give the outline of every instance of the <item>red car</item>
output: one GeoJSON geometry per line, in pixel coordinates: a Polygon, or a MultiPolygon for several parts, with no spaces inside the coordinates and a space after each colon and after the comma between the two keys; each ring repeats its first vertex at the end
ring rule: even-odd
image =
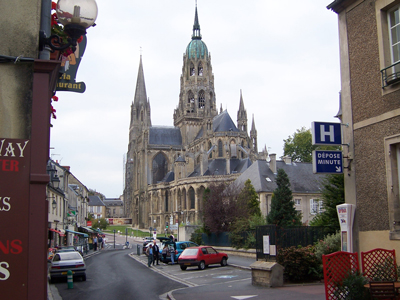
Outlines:
{"type": "Polygon", "coordinates": [[[220,264],[222,267],[227,265],[228,254],[216,251],[213,247],[209,246],[201,246],[199,247],[192,247],[186,248],[178,258],[178,263],[180,266],[181,270],[186,270],[188,266],[198,266],[199,270],[204,270],[208,265],[215,264],[220,264]]]}

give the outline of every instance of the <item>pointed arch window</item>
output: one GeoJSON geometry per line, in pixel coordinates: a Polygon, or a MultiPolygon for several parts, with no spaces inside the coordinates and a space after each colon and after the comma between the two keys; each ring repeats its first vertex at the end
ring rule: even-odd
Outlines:
{"type": "Polygon", "coordinates": [[[168,165],[167,160],[164,154],[160,153],[158,153],[154,158],[152,164],[152,175],[153,179],[152,183],[155,184],[158,182],[162,181],[162,180],[166,175],[168,171],[168,165]]]}
{"type": "Polygon", "coordinates": [[[189,192],[190,205],[190,209],[195,209],[195,192],[193,188],[194,187],[190,187],[189,192]]]}
{"type": "MultiPolygon", "coordinates": [[[[209,140],[208,145],[208,150],[210,150],[212,146],[212,144],[209,140]]],[[[209,158],[212,158],[212,150],[209,155],[209,158]]]]}
{"type": "Polygon", "coordinates": [[[221,157],[223,156],[223,147],[222,142],[220,139],[218,142],[218,156],[221,157]]]}
{"type": "Polygon", "coordinates": [[[169,205],[168,192],[166,192],[165,195],[165,211],[168,212],[169,210],[168,203],[169,205]]]}
{"type": "Polygon", "coordinates": [[[198,66],[198,76],[203,76],[203,67],[201,61],[198,66]]]}
{"type": "Polygon", "coordinates": [[[205,93],[202,89],[199,94],[199,105],[198,103],[199,108],[203,109],[205,106],[205,93]]]}
{"type": "Polygon", "coordinates": [[[191,63],[190,66],[190,76],[194,76],[195,74],[195,68],[193,63],[191,63]]]}
{"type": "Polygon", "coordinates": [[[192,91],[189,91],[188,96],[188,101],[189,105],[190,103],[194,103],[195,102],[194,95],[192,91]]]}
{"type": "Polygon", "coordinates": [[[211,100],[209,100],[211,111],[213,108],[213,93],[210,92],[210,98],[209,99],[211,100]]]}
{"type": "Polygon", "coordinates": [[[141,114],[141,121],[143,121],[144,117],[144,113],[142,109],[141,114]]]}

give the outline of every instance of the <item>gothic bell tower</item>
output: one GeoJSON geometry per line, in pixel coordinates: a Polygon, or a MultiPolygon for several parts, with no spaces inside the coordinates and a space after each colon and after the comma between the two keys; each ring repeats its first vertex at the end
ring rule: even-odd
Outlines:
{"type": "Polygon", "coordinates": [[[182,73],[180,79],[180,90],[178,107],[174,111],[174,126],[180,127],[183,145],[187,145],[194,140],[201,129],[205,133],[212,131],[212,118],[217,115],[216,102],[216,98],[214,88],[214,76],[212,72],[211,57],[206,45],[202,40],[200,32],[200,27],[198,17],[197,7],[196,5],[192,39],[186,49],[183,59],[182,73]]]}

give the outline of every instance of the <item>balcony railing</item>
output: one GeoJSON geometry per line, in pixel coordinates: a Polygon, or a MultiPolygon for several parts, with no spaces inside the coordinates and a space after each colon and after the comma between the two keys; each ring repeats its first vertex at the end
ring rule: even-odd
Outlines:
{"type": "Polygon", "coordinates": [[[384,88],[390,85],[400,82],[400,61],[399,61],[381,70],[382,84],[382,88],[384,88]]]}

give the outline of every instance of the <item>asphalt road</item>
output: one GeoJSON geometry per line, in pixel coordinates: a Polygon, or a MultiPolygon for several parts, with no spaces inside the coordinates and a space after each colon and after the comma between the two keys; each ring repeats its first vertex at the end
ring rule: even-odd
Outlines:
{"type": "Polygon", "coordinates": [[[66,281],[61,281],[55,284],[59,293],[63,300],[105,300],[116,299],[121,300],[130,299],[140,300],[159,299],[159,296],[173,290],[185,287],[185,285],[169,279],[161,274],[154,272],[139,262],[129,257],[130,249],[125,250],[107,251],[105,250],[98,254],[86,259],[87,269],[87,282],[78,281],[74,281],[74,288],[69,290],[66,281]]]}

